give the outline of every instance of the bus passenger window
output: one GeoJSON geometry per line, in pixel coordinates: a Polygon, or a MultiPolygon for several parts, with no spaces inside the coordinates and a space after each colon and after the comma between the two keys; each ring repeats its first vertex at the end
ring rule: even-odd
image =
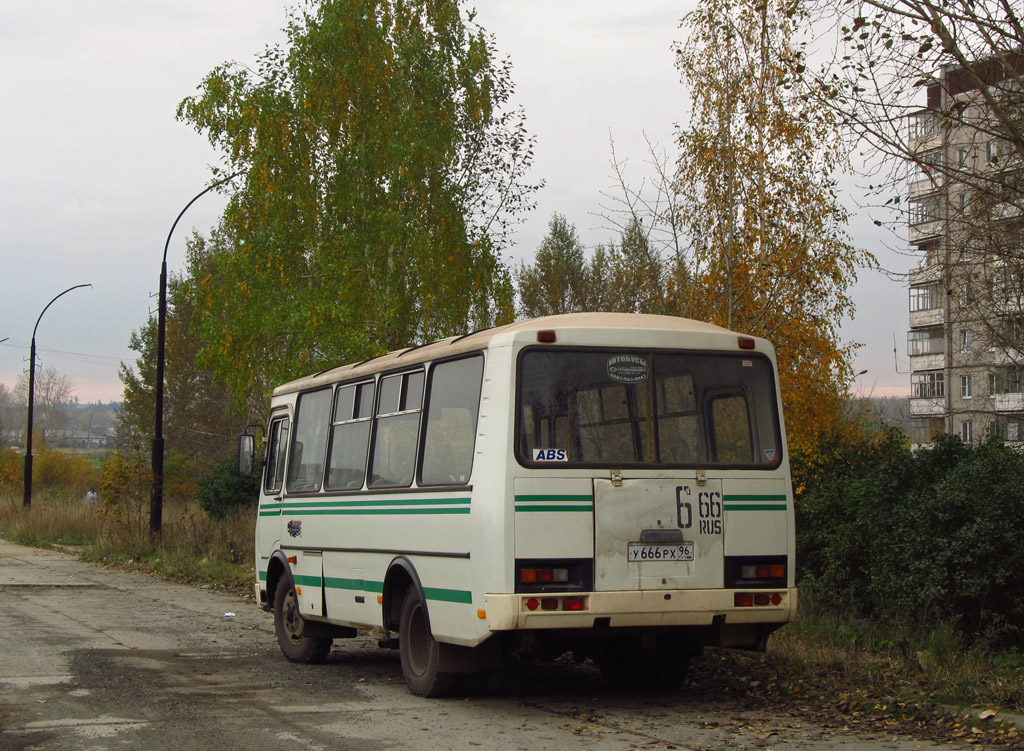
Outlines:
{"type": "Polygon", "coordinates": [[[335,412],[330,445],[327,483],[326,487],[333,490],[356,489],[363,487],[366,459],[372,414],[373,382],[343,386],[338,389],[335,401],[335,412]]]}
{"type": "Polygon", "coordinates": [[[476,357],[442,363],[431,368],[422,461],[419,485],[467,484],[472,470],[482,375],[483,358],[476,357]]]}
{"type": "Polygon", "coordinates": [[[414,473],[421,411],[424,374],[422,370],[382,378],[380,382],[381,396],[377,411],[370,482],[369,487],[407,487],[411,485],[414,473]]]}

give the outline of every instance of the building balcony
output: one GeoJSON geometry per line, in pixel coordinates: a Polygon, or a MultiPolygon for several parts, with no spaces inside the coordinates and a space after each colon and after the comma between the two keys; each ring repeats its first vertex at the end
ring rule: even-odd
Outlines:
{"type": "Polygon", "coordinates": [[[992,350],[990,359],[991,363],[997,366],[1018,365],[1024,365],[1024,353],[1017,349],[997,347],[992,350]]]}
{"type": "Polygon", "coordinates": [[[910,355],[910,367],[912,371],[938,370],[943,368],[945,364],[945,357],[944,353],[928,353],[930,354],[910,355]]]}
{"type": "Polygon", "coordinates": [[[911,416],[937,416],[944,415],[946,411],[945,399],[942,397],[933,397],[929,398],[910,398],[910,410],[911,416]]]}
{"type": "Polygon", "coordinates": [[[911,328],[915,328],[942,325],[944,316],[944,309],[940,307],[922,310],[912,311],[909,314],[909,322],[911,328]]]}
{"type": "Polygon", "coordinates": [[[1020,412],[1024,411],[1024,393],[1005,393],[994,395],[994,409],[998,412],[1020,412]]]}
{"type": "Polygon", "coordinates": [[[944,224],[943,219],[932,219],[925,221],[909,225],[908,234],[908,239],[911,244],[914,244],[942,236],[944,224]]]}
{"type": "Polygon", "coordinates": [[[908,183],[908,196],[909,200],[919,199],[923,197],[937,192],[943,185],[945,181],[944,176],[935,171],[933,174],[920,176],[911,179],[908,183]]]}
{"type": "Polygon", "coordinates": [[[938,264],[922,265],[912,269],[909,273],[909,282],[910,286],[940,281],[942,277],[942,267],[939,263],[938,264]]]}

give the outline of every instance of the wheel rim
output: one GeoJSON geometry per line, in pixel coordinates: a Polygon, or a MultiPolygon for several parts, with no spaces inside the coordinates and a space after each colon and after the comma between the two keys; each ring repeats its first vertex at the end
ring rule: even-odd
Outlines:
{"type": "Polygon", "coordinates": [[[417,603],[411,612],[409,620],[408,648],[409,666],[416,675],[423,675],[427,670],[429,658],[430,638],[426,623],[425,613],[421,603],[417,603]]]}
{"type": "Polygon", "coordinates": [[[296,642],[302,639],[303,633],[303,621],[299,612],[298,603],[294,590],[290,590],[285,596],[282,607],[282,623],[284,632],[287,638],[292,642],[296,642]]]}

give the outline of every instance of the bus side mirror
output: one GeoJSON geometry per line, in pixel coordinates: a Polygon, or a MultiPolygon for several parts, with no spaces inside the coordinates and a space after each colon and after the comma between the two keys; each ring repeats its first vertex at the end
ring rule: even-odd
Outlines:
{"type": "Polygon", "coordinates": [[[243,477],[250,477],[253,473],[255,453],[255,437],[249,434],[239,435],[237,463],[237,473],[243,477]]]}

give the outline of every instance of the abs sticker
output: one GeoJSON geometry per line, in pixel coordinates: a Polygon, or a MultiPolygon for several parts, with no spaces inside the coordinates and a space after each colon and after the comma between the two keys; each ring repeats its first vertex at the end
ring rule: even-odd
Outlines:
{"type": "Polygon", "coordinates": [[[539,462],[564,462],[568,461],[567,451],[565,449],[543,448],[535,448],[533,451],[533,460],[539,462]]]}
{"type": "Polygon", "coordinates": [[[648,380],[648,365],[646,359],[637,355],[616,355],[608,359],[606,365],[608,376],[615,381],[628,384],[638,383],[648,380]]]}
{"type": "Polygon", "coordinates": [[[774,462],[776,454],[776,450],[772,448],[764,448],[764,454],[768,462],[774,462]]]}

